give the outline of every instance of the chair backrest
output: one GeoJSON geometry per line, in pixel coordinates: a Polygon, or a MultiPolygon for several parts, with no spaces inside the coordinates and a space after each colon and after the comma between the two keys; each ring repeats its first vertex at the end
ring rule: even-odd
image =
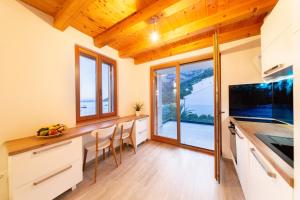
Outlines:
{"type": "Polygon", "coordinates": [[[119,127],[122,127],[123,125],[123,130],[131,129],[133,127],[134,121],[134,120],[130,121],[129,121],[118,124],[119,127]]]}
{"type": "Polygon", "coordinates": [[[105,139],[111,136],[114,132],[116,128],[116,125],[112,125],[112,126],[99,129],[97,129],[91,132],[91,135],[95,137],[96,137],[97,132],[98,134],[98,139],[105,139]]]}
{"type": "Polygon", "coordinates": [[[122,134],[129,132],[131,134],[133,129],[134,123],[135,121],[133,120],[131,121],[123,122],[118,124],[118,128],[123,131],[122,134]]]}

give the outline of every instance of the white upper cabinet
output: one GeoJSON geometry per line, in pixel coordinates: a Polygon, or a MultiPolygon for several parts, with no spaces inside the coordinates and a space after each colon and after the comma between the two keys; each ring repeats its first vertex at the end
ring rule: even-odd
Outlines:
{"type": "Polygon", "coordinates": [[[290,51],[292,47],[292,43],[291,38],[293,33],[292,18],[292,14],[291,10],[293,0],[279,0],[277,4],[272,11],[266,18],[261,28],[261,39],[262,61],[262,72],[263,77],[267,76],[274,71],[278,70],[280,67],[275,67],[280,65],[281,68],[287,66],[292,65],[292,60],[290,55],[290,51]]]}
{"type": "Polygon", "coordinates": [[[264,23],[261,28],[262,34],[261,42],[262,46],[262,49],[265,49],[267,47],[282,33],[292,24],[291,17],[291,1],[293,0],[279,0],[275,7],[274,7],[272,11],[265,19],[264,23]]]}
{"type": "Polygon", "coordinates": [[[293,29],[293,33],[298,32],[296,31],[300,31],[300,14],[299,10],[300,6],[300,1],[298,0],[292,0],[292,10],[293,8],[292,17],[293,29]]]}

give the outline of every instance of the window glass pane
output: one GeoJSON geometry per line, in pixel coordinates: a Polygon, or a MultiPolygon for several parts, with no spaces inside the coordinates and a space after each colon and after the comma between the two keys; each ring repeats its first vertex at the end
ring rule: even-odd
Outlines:
{"type": "Polygon", "coordinates": [[[102,63],[102,112],[103,114],[108,113],[110,113],[114,111],[114,98],[113,93],[114,95],[113,74],[113,66],[109,64],[105,63],[102,63]]]}
{"type": "Polygon", "coordinates": [[[156,130],[154,134],[166,138],[177,139],[177,101],[176,96],[177,92],[176,85],[176,67],[172,67],[164,69],[155,70],[155,95],[154,99],[155,107],[155,130],[156,130]]]}
{"type": "Polygon", "coordinates": [[[211,150],[214,150],[214,81],[213,60],[207,60],[184,64],[180,66],[180,111],[181,143],[192,146],[199,147],[211,150]]]}
{"type": "Polygon", "coordinates": [[[80,55],[80,115],[81,117],[86,116],[96,115],[97,108],[96,103],[96,59],[80,55]]]}

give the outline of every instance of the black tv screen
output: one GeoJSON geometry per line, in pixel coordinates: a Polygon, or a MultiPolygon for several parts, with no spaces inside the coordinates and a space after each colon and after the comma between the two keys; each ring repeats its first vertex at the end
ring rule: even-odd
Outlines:
{"type": "Polygon", "coordinates": [[[288,80],[283,80],[278,82],[274,82],[273,85],[273,118],[282,121],[286,122],[290,124],[293,124],[293,79],[286,79],[288,80]]]}
{"type": "Polygon", "coordinates": [[[262,83],[260,84],[253,84],[233,85],[229,86],[229,106],[230,110],[229,112],[230,116],[256,117],[265,118],[272,118],[272,84],[268,83],[262,83]]]}
{"type": "Polygon", "coordinates": [[[263,118],[276,119],[293,125],[293,78],[271,83],[248,84],[238,85],[229,85],[229,115],[232,116],[263,118]]]}

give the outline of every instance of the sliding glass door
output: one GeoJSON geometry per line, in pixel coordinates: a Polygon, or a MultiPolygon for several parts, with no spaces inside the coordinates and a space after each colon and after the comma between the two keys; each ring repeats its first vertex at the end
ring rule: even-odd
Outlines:
{"type": "Polygon", "coordinates": [[[154,125],[155,135],[159,137],[173,140],[177,140],[177,104],[176,75],[176,67],[169,67],[161,69],[156,70],[153,72],[154,82],[153,80],[154,88],[153,97],[154,113],[154,125]]]}
{"type": "Polygon", "coordinates": [[[213,64],[212,60],[207,60],[205,61],[199,61],[180,65],[180,134],[180,139],[181,143],[186,145],[203,148],[205,149],[214,150],[214,79],[213,64]]]}
{"type": "Polygon", "coordinates": [[[204,149],[210,151],[214,150],[214,78],[213,63],[212,59],[207,59],[199,61],[178,62],[167,65],[152,67],[151,70],[151,88],[152,94],[151,98],[152,110],[152,127],[153,133],[152,137],[157,140],[170,143],[204,149]]]}

